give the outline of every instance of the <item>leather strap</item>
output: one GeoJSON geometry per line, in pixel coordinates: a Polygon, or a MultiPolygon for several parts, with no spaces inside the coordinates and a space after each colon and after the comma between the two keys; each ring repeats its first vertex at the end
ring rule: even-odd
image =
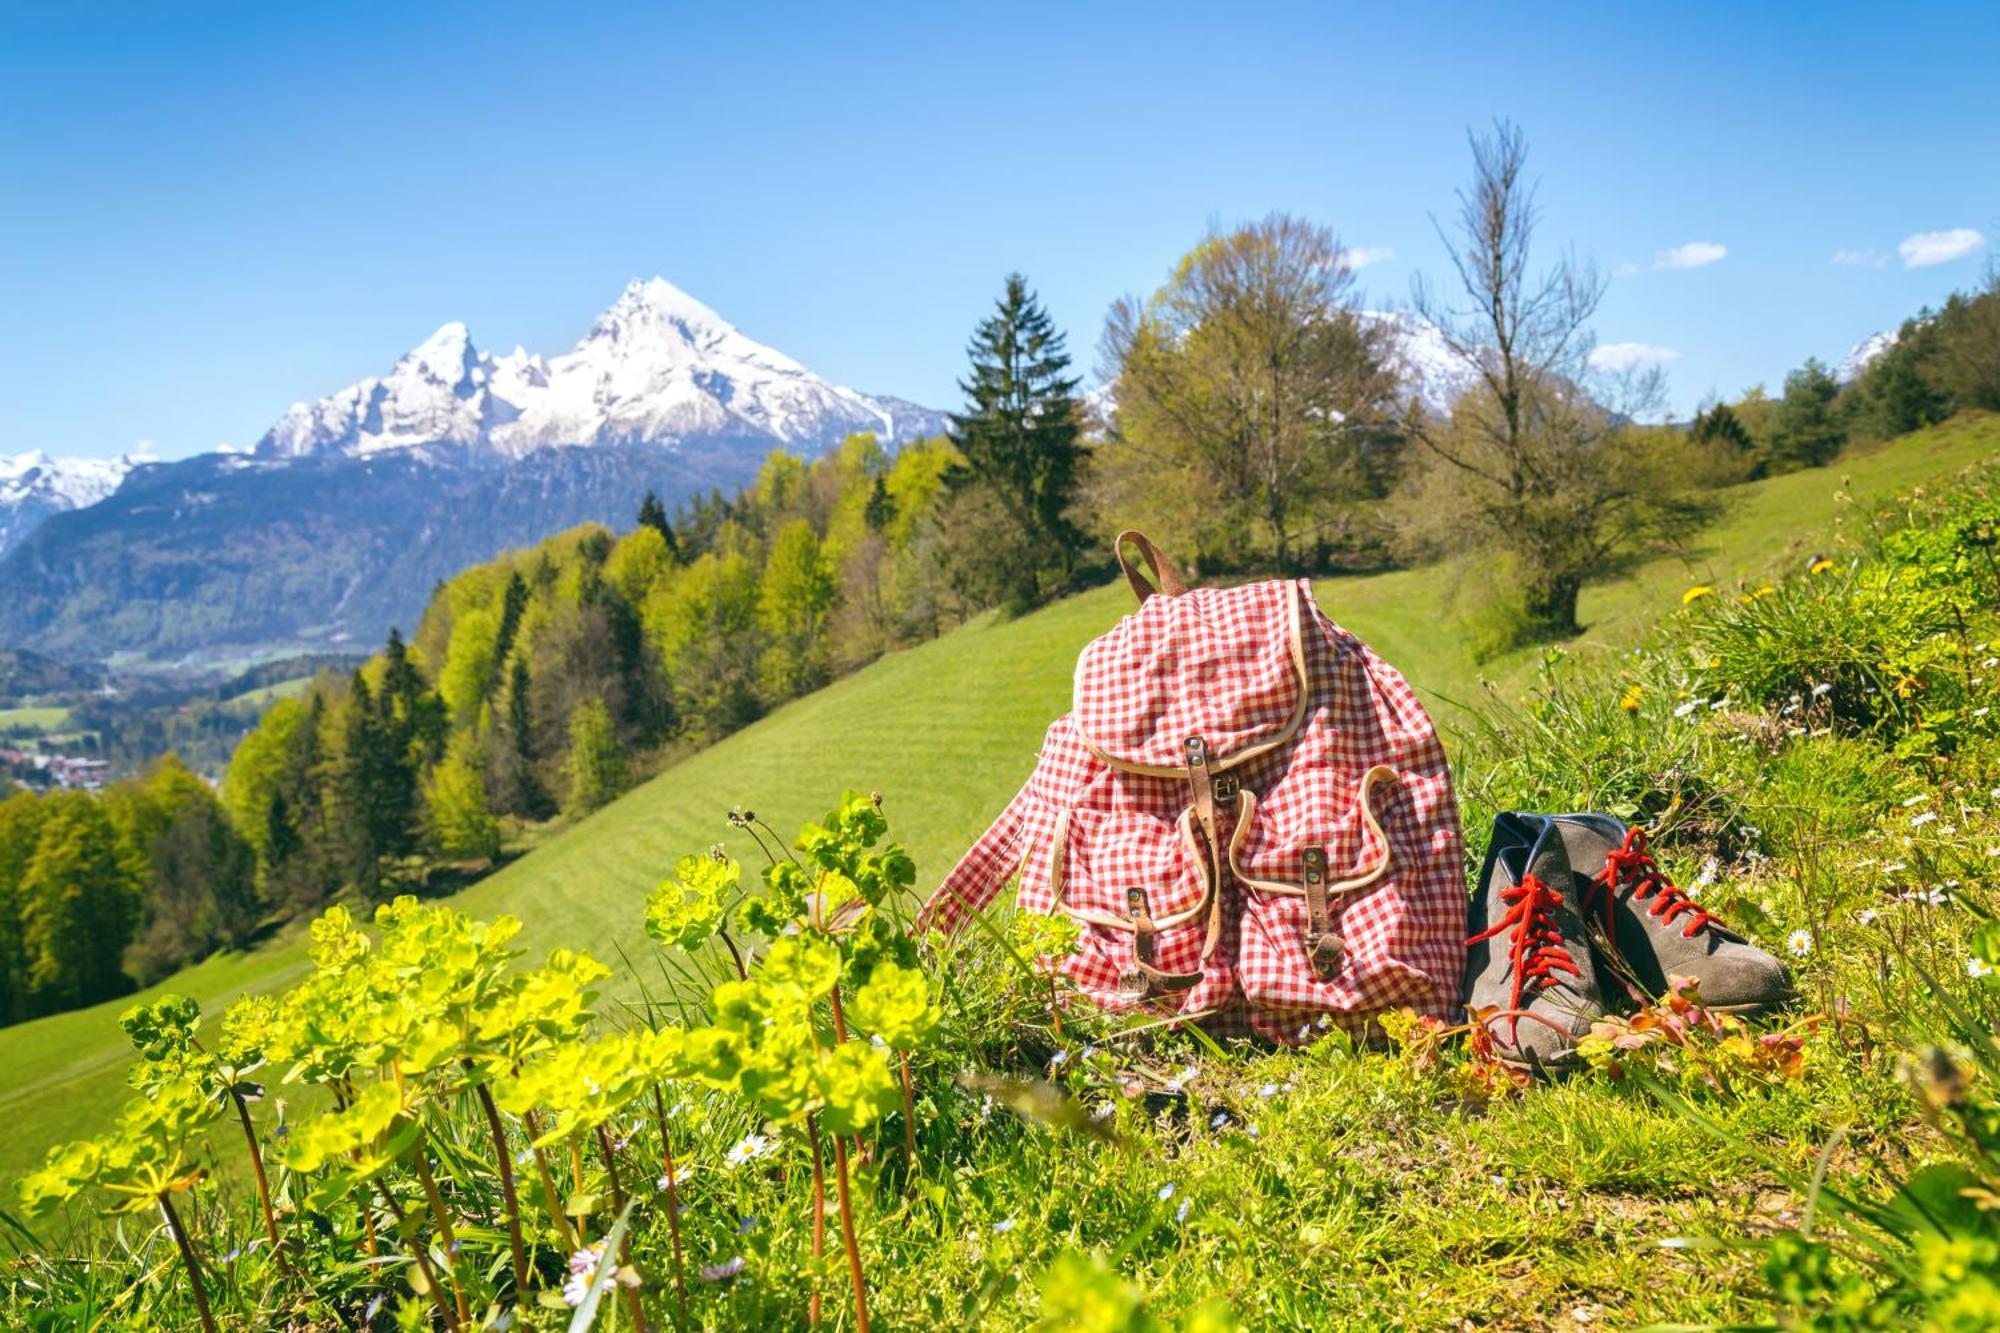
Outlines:
{"type": "Polygon", "coordinates": [[[1316,976],[1322,981],[1330,979],[1339,966],[1344,950],[1344,942],[1330,927],[1326,853],[1324,847],[1310,846],[1303,850],[1303,888],[1307,919],[1304,938],[1308,960],[1316,976]]]}
{"type": "Polygon", "coordinates": [[[1137,530],[1126,529],[1114,539],[1114,553],[1121,569],[1141,604],[1156,592],[1168,596],[1178,596],[1187,592],[1188,588],[1179,571],[1151,540],[1137,530]],[[1128,541],[1137,547],[1152,578],[1150,584],[1127,558],[1125,547],[1128,541]]]}
{"type": "Polygon", "coordinates": [[[1156,966],[1158,930],[1152,920],[1144,888],[1128,888],[1128,910],[1133,923],[1135,967],[1120,976],[1120,989],[1133,999],[1142,1000],[1160,992],[1178,992],[1192,989],[1202,978],[1202,973],[1169,973],[1156,966]]]}

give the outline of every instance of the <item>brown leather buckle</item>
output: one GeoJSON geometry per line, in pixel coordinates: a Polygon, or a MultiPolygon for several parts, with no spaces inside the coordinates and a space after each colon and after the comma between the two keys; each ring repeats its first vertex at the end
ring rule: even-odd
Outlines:
{"type": "Polygon", "coordinates": [[[1234,774],[1222,774],[1213,780],[1213,793],[1217,802],[1225,805],[1234,804],[1237,800],[1240,789],[1240,780],[1234,774]]]}
{"type": "Polygon", "coordinates": [[[1324,848],[1314,846],[1303,849],[1303,887],[1307,918],[1304,934],[1304,942],[1308,960],[1316,976],[1322,981],[1330,979],[1338,969],[1344,953],[1344,941],[1331,929],[1326,879],[1326,854],[1324,848]]]}

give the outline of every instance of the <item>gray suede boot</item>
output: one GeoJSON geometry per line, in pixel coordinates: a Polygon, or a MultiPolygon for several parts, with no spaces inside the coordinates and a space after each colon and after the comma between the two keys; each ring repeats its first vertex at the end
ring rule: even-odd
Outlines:
{"type": "Polygon", "coordinates": [[[1608,961],[1610,968],[1653,999],[1664,994],[1672,977],[1690,978],[1698,984],[1700,1001],[1709,1008],[1751,1012],[1780,1004],[1790,995],[1790,978],[1778,959],[1744,940],[1697,904],[1664,874],[1646,851],[1646,833],[1605,814],[1581,813],[1555,816],[1576,880],[1576,890],[1585,915],[1600,925],[1620,957],[1608,961]]]}
{"type": "Polygon", "coordinates": [[[1497,819],[1493,839],[1469,913],[1466,1003],[1492,1038],[1498,1057],[1508,1063],[1553,1075],[1577,1064],[1576,1043],[1606,1011],[1593,958],[1574,897],[1574,878],[1562,835],[1547,817],[1505,813],[1497,819]]]}

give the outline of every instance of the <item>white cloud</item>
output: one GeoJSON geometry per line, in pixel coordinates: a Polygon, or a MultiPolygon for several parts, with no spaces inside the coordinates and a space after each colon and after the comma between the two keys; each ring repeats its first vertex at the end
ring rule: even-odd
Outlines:
{"type": "Polygon", "coordinates": [[[1715,263],[1725,258],[1728,252],[1726,245],[1708,241],[1691,241],[1658,253],[1653,266],[1657,269],[1693,269],[1715,263]]]}
{"type": "Polygon", "coordinates": [[[1358,246],[1345,248],[1343,258],[1345,267],[1350,270],[1358,270],[1379,262],[1385,261],[1394,257],[1395,251],[1389,247],[1358,246]]]}
{"type": "Polygon", "coordinates": [[[1956,228],[1947,230],[1915,233],[1902,240],[1897,248],[1907,268],[1918,268],[1944,263],[1970,255],[1985,246],[1985,239],[1981,233],[1971,228],[1956,228]]]}
{"type": "Polygon", "coordinates": [[[1674,349],[1636,342],[1622,342],[1602,345],[1592,350],[1588,359],[1591,368],[1603,372],[1620,373],[1647,366],[1658,365],[1677,359],[1680,354],[1674,349]]]}
{"type": "Polygon", "coordinates": [[[1885,267],[1890,257],[1871,249],[1843,248],[1835,250],[1830,260],[1834,265],[1866,267],[1879,269],[1885,267]]]}

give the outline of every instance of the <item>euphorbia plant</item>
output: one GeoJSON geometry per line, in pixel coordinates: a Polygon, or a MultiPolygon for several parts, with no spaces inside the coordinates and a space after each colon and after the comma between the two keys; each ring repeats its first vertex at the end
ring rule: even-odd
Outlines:
{"type": "Polygon", "coordinates": [[[119,1201],[114,1211],[128,1213],[158,1208],[176,1245],[204,1330],[213,1333],[216,1327],[193,1240],[175,1204],[174,1197],[192,1190],[204,1173],[188,1159],[187,1141],[213,1119],[219,1107],[192,1079],[164,1079],[145,1096],[128,1101],[115,1129],[106,1135],[73,1142],[50,1151],[42,1167],[23,1178],[17,1191],[24,1207],[31,1215],[44,1212],[90,1188],[105,1191],[119,1201]]]}

